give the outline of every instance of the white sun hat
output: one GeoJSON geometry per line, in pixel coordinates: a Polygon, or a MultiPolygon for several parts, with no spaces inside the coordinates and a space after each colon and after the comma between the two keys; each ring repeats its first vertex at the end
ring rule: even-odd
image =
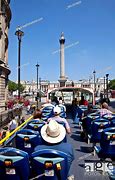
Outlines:
{"type": "Polygon", "coordinates": [[[58,114],[57,115],[61,113],[61,108],[59,106],[55,106],[53,110],[54,114],[58,114]]]}
{"type": "Polygon", "coordinates": [[[49,124],[45,124],[41,129],[41,135],[44,140],[49,143],[55,144],[60,142],[64,139],[66,135],[66,131],[63,125],[62,125],[58,123],[54,120],[50,120],[49,124]]]}

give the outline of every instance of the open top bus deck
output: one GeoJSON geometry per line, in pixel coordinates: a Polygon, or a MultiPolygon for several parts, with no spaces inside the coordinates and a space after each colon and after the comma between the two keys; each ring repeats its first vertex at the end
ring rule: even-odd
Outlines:
{"type": "MultiPolygon", "coordinates": [[[[107,171],[106,173],[106,171],[107,170],[109,163],[113,162],[111,160],[106,162],[100,161],[100,160],[97,155],[94,156],[91,142],[90,144],[88,144],[82,139],[81,134],[81,130],[79,124],[74,124],[72,118],[71,120],[71,115],[69,111],[70,109],[68,106],[67,111],[67,119],[71,127],[72,131],[71,135],[67,135],[67,141],[72,144],[72,145],[74,149],[75,160],[74,160],[70,169],[70,175],[74,175],[74,179],[77,180],[77,179],[82,180],[93,179],[98,180],[96,179],[102,180],[106,179],[106,180],[110,179],[110,178],[107,171]],[[106,166],[106,169],[104,173],[104,171],[104,166],[106,166]]],[[[28,122],[30,122],[32,118],[32,116],[28,119],[16,129],[12,132],[9,135],[9,136],[0,141],[1,147],[16,147],[15,137],[15,133],[19,131],[21,128],[25,129],[28,122]]],[[[35,174],[31,172],[31,176],[27,179],[31,179],[35,177],[35,174]]],[[[42,177],[42,175],[39,177],[38,175],[38,179],[44,179],[44,173],[42,177]]],[[[24,174],[26,172],[25,170],[24,174]]],[[[1,152],[0,154],[1,156],[1,152]]]]}

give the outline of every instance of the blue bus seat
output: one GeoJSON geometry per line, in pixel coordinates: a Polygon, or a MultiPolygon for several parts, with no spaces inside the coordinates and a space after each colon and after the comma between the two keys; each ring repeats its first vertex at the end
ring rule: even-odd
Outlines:
{"type": "Polygon", "coordinates": [[[43,108],[42,111],[42,120],[47,121],[47,119],[53,116],[53,108],[55,107],[51,106],[47,106],[43,108]]]}
{"type": "Polygon", "coordinates": [[[59,105],[59,106],[61,110],[60,117],[65,118],[67,117],[66,114],[65,110],[63,105],[59,105]]]}
{"type": "MultiPolygon", "coordinates": [[[[103,130],[100,142],[100,150],[98,152],[96,151],[98,155],[101,159],[112,158],[110,159],[115,160],[115,127],[111,127],[109,128],[105,128],[107,129],[103,130]]],[[[97,149],[99,149],[98,147],[97,149]]]]}
{"type": "Polygon", "coordinates": [[[104,118],[108,120],[115,120],[115,114],[106,114],[102,116],[104,118]]]}
{"type": "Polygon", "coordinates": [[[102,119],[93,120],[91,123],[91,140],[90,138],[91,142],[95,143],[100,142],[101,136],[102,133],[104,129],[110,127],[110,123],[109,120],[108,120],[101,118],[102,119]]]}
{"type": "Polygon", "coordinates": [[[29,158],[27,153],[23,151],[19,150],[18,149],[9,147],[4,147],[6,148],[0,148],[0,180],[28,180],[29,178],[30,173],[29,166],[29,158]]]}
{"type": "Polygon", "coordinates": [[[27,153],[31,154],[33,151],[35,147],[36,146],[40,144],[42,144],[41,134],[40,136],[39,132],[31,130],[32,129],[23,129],[21,130],[16,133],[15,142],[16,140],[16,148],[20,149],[27,152],[27,153]]]}
{"type": "Polygon", "coordinates": [[[91,134],[91,122],[94,120],[96,120],[100,118],[100,116],[93,113],[93,114],[88,115],[86,118],[85,120],[84,118],[85,124],[85,129],[87,134],[91,134]]]}
{"type": "Polygon", "coordinates": [[[55,150],[47,149],[42,149],[44,150],[39,150],[33,153],[32,154],[31,158],[32,166],[32,172],[35,171],[34,174],[37,176],[43,174],[43,176],[38,178],[41,180],[65,180],[67,179],[68,171],[67,154],[63,152],[55,150]]]}
{"type": "Polygon", "coordinates": [[[27,125],[27,129],[30,129],[35,131],[39,131],[40,132],[42,126],[45,124],[44,121],[38,120],[34,120],[30,121],[27,125]]]}
{"type": "Polygon", "coordinates": [[[111,127],[115,127],[115,119],[112,119],[111,122],[111,127]]]}

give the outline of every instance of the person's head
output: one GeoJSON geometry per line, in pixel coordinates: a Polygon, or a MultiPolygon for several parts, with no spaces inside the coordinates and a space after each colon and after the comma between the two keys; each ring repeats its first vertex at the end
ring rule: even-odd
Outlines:
{"type": "Polygon", "coordinates": [[[92,104],[88,104],[88,109],[90,112],[93,108],[93,105],[92,104]]]}
{"type": "Polygon", "coordinates": [[[82,94],[81,98],[82,102],[84,100],[84,96],[82,94]]]}
{"type": "Polygon", "coordinates": [[[61,112],[61,108],[59,106],[55,106],[53,110],[55,116],[58,116],[61,112]]]}
{"type": "Polygon", "coordinates": [[[18,120],[19,118],[17,114],[15,117],[15,120],[18,120]]]}
{"type": "Polygon", "coordinates": [[[23,120],[25,120],[25,117],[23,116],[20,118],[23,120]]]}
{"type": "Polygon", "coordinates": [[[34,119],[38,119],[37,118],[41,119],[42,115],[42,113],[40,109],[38,109],[34,112],[33,117],[34,119]]]}
{"type": "Polygon", "coordinates": [[[62,97],[59,97],[59,100],[62,100],[62,97]]]}
{"type": "Polygon", "coordinates": [[[2,128],[4,129],[2,130],[7,131],[8,130],[8,126],[6,126],[2,128]]]}
{"type": "Polygon", "coordinates": [[[45,124],[41,129],[41,135],[43,139],[44,140],[48,143],[52,144],[56,144],[62,142],[66,135],[66,131],[63,125],[61,124],[60,124],[54,120],[50,120],[49,124],[45,124]]]}
{"type": "Polygon", "coordinates": [[[58,100],[56,96],[54,96],[52,100],[52,102],[54,102],[58,104],[58,100]]]}
{"type": "Polygon", "coordinates": [[[108,105],[105,101],[102,105],[102,108],[108,109],[108,105]]]}

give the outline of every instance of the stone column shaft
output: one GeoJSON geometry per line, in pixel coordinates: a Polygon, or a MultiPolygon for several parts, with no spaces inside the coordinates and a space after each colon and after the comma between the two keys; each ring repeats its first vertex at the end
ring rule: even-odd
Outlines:
{"type": "Polygon", "coordinates": [[[60,44],[60,78],[66,77],[65,76],[65,69],[64,56],[64,44],[60,44]]]}

